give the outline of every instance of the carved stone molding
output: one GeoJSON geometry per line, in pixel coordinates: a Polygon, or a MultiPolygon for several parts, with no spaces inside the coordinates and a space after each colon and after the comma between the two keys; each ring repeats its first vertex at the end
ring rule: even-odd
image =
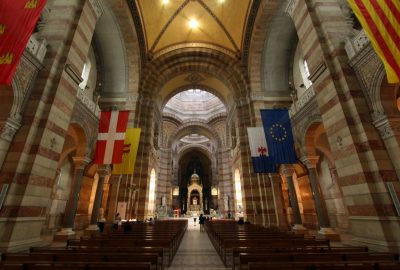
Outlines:
{"type": "Polygon", "coordinates": [[[280,173],[286,177],[291,177],[295,171],[295,170],[293,166],[294,165],[288,164],[282,164],[284,165],[280,166],[280,173]]]}
{"type": "Polygon", "coordinates": [[[11,142],[13,139],[15,135],[15,134],[20,127],[21,126],[20,122],[12,119],[13,118],[9,118],[2,124],[0,124],[0,138],[1,138],[9,142],[11,142]]]}
{"type": "Polygon", "coordinates": [[[299,1],[300,0],[288,0],[288,3],[286,8],[285,11],[289,16],[293,17],[294,11],[297,6],[297,5],[299,1]]]}
{"type": "Polygon", "coordinates": [[[384,117],[380,117],[380,118],[373,121],[373,125],[377,128],[383,140],[385,140],[394,136],[394,133],[389,121],[386,116],[382,116],[384,117]]]}
{"type": "Polygon", "coordinates": [[[300,159],[301,162],[308,168],[316,168],[317,165],[319,160],[319,156],[302,156],[300,159]]]}
{"type": "Polygon", "coordinates": [[[89,1],[92,6],[95,13],[98,19],[99,18],[100,18],[103,13],[103,9],[101,5],[98,0],[89,0],[89,1]]]}

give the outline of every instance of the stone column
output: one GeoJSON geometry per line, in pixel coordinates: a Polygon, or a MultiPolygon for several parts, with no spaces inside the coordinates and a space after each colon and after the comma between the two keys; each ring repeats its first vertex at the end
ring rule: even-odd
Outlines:
{"type": "Polygon", "coordinates": [[[302,233],[306,232],[306,228],[303,225],[298,202],[297,197],[296,190],[293,181],[293,177],[294,169],[292,165],[283,165],[281,172],[287,180],[291,205],[294,217],[294,223],[293,230],[297,232],[302,233]]]}
{"type": "Polygon", "coordinates": [[[268,174],[271,186],[272,196],[273,198],[274,210],[276,221],[275,225],[280,228],[287,229],[287,219],[285,214],[283,210],[284,210],[283,198],[281,182],[281,176],[277,173],[270,173],[268,174]]]}
{"type": "Polygon", "coordinates": [[[74,178],[72,182],[72,186],[68,202],[65,209],[65,213],[63,223],[63,227],[60,232],[57,233],[54,238],[55,241],[64,241],[75,237],[75,232],[73,231],[75,216],[77,209],[79,200],[79,196],[81,188],[81,184],[83,179],[85,168],[89,164],[91,160],[87,157],[73,157],[73,160],[75,169],[74,178]]]}
{"type": "Polygon", "coordinates": [[[20,127],[21,125],[19,120],[12,118],[8,118],[4,123],[0,123],[0,170],[2,166],[5,158],[10,146],[10,144],[13,139],[15,135],[15,134],[20,127]]]}
{"type": "Polygon", "coordinates": [[[105,178],[110,174],[111,170],[110,166],[108,165],[99,166],[97,172],[99,176],[93,207],[91,218],[90,225],[87,230],[92,231],[96,231],[98,230],[97,223],[101,206],[102,201],[105,178]]]}
{"type": "Polygon", "coordinates": [[[332,239],[338,238],[338,235],[330,226],[329,218],[327,212],[325,203],[321,189],[319,184],[319,180],[317,171],[316,167],[319,160],[319,156],[304,156],[300,159],[307,168],[309,173],[308,177],[310,182],[313,195],[316,211],[319,224],[320,227],[319,234],[325,235],[332,239]]]}

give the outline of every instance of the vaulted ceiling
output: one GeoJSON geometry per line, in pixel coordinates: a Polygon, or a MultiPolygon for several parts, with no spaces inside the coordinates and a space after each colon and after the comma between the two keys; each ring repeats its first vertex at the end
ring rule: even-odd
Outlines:
{"type": "Polygon", "coordinates": [[[179,48],[188,47],[206,47],[238,55],[243,48],[243,40],[252,0],[135,0],[136,9],[140,18],[145,44],[145,48],[148,54],[155,55],[179,48]]]}

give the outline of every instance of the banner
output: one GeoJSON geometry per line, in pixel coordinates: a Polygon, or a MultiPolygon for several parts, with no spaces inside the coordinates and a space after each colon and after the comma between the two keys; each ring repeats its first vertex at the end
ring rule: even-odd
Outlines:
{"type": "Polygon", "coordinates": [[[348,0],[348,2],[368,36],[374,49],[382,61],[385,67],[387,78],[389,83],[400,83],[400,0],[348,0]]]}
{"type": "Polygon", "coordinates": [[[0,0],[0,84],[10,84],[19,61],[26,47],[28,41],[33,31],[37,21],[46,3],[46,0],[0,0]]]}
{"type": "Polygon", "coordinates": [[[94,163],[97,164],[114,164],[122,162],[122,158],[124,147],[125,133],[127,128],[129,113],[129,111],[102,111],[100,117],[99,129],[98,134],[98,139],[96,145],[96,149],[94,163]]]}
{"type": "Polygon", "coordinates": [[[273,157],[275,164],[290,164],[297,163],[297,158],[294,146],[291,123],[290,122],[288,111],[287,109],[265,109],[261,111],[261,115],[265,134],[269,152],[269,155],[273,157]]]}
{"type": "Polygon", "coordinates": [[[114,164],[112,174],[133,174],[140,138],[141,130],[140,128],[128,128],[126,131],[125,139],[124,144],[124,149],[123,153],[122,162],[121,164],[114,164]]]}
{"type": "Polygon", "coordinates": [[[253,165],[253,169],[254,173],[272,173],[277,172],[277,166],[273,160],[273,157],[268,155],[268,149],[267,145],[266,138],[263,127],[248,127],[247,129],[252,161],[253,165]]]}

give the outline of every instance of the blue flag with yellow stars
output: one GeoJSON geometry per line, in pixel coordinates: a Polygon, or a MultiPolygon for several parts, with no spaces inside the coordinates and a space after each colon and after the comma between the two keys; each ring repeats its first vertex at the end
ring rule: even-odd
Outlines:
{"type": "Polygon", "coordinates": [[[264,109],[260,110],[265,134],[268,147],[269,155],[273,157],[275,163],[280,164],[290,164],[297,163],[298,158],[295,151],[291,125],[289,117],[288,109],[264,109]]]}

